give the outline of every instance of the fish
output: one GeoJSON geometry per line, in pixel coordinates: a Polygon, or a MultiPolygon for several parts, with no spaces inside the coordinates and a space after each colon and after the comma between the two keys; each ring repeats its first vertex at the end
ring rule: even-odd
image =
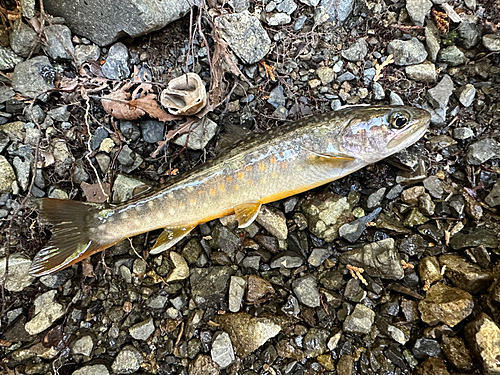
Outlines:
{"type": "Polygon", "coordinates": [[[40,213],[43,222],[53,225],[51,237],[46,246],[39,251],[32,262],[29,272],[34,278],[58,271],[112,246],[127,238],[158,229],[164,229],[150,250],[150,254],[157,254],[172,247],[188,235],[197,225],[228,215],[235,214],[239,228],[246,228],[255,220],[262,205],[313,189],[345,176],[402,150],[419,140],[425,134],[430,122],[430,114],[425,110],[408,106],[354,106],[308,117],[277,127],[263,134],[257,134],[236,144],[230,151],[213,159],[182,175],[174,177],[161,187],[144,192],[123,203],[112,205],[97,205],[71,200],[43,198],[39,201],[40,213]]]}

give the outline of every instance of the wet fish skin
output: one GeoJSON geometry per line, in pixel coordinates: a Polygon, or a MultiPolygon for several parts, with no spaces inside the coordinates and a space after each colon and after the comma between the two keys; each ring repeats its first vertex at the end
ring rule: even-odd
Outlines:
{"type": "Polygon", "coordinates": [[[55,225],[50,243],[36,255],[30,270],[31,275],[40,276],[57,271],[115,244],[126,238],[160,228],[167,228],[153,248],[152,253],[163,251],[172,246],[198,224],[236,212],[240,227],[248,226],[255,217],[261,204],[267,203],[314,188],[337,179],[404,149],[418,140],[425,133],[430,121],[430,113],[421,109],[403,106],[381,106],[377,107],[351,107],[333,112],[308,117],[243,141],[226,154],[222,155],[183,175],[173,179],[161,188],[110,208],[101,208],[80,202],[52,199],[41,199],[41,216],[48,222],[55,225]]]}

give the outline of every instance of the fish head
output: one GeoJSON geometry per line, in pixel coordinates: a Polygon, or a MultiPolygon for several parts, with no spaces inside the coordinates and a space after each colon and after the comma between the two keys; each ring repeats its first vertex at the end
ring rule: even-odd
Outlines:
{"type": "Polygon", "coordinates": [[[413,144],[423,136],[430,124],[430,114],[425,110],[407,106],[378,106],[376,107],[362,107],[350,108],[351,112],[349,121],[342,130],[340,145],[345,154],[368,163],[374,163],[400,151],[413,144]]]}

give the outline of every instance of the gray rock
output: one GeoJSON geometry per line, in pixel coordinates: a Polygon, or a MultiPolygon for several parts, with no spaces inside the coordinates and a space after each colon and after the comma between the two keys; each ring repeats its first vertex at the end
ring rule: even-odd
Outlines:
{"type": "Polygon", "coordinates": [[[63,2],[59,0],[48,0],[44,2],[45,11],[52,15],[63,17],[73,32],[89,39],[100,46],[108,45],[124,36],[136,37],[161,28],[185,15],[190,10],[190,3],[182,0],[162,0],[151,2],[146,2],[142,0],[132,0],[124,3],[111,0],[77,0],[69,2],[63,2]]]}
{"type": "Polygon", "coordinates": [[[90,357],[93,347],[93,342],[92,338],[88,335],[86,335],[81,337],[76,340],[72,347],[72,353],[77,355],[80,354],[85,356],[90,357]]]}
{"type": "Polygon", "coordinates": [[[150,316],[150,318],[146,320],[133,325],[129,328],[129,332],[132,337],[137,340],[142,340],[146,341],[151,335],[155,330],[153,319],[150,316]]]}
{"type": "Polygon", "coordinates": [[[279,119],[286,120],[289,114],[288,110],[283,106],[279,106],[278,109],[277,107],[273,113],[273,116],[279,119]]]}
{"type": "Polygon", "coordinates": [[[300,267],[303,263],[304,259],[300,255],[293,251],[286,251],[276,255],[272,260],[270,264],[270,268],[284,268],[291,269],[300,267]]]}
{"type": "Polygon", "coordinates": [[[489,194],[486,196],[485,201],[490,207],[494,207],[495,206],[500,205],[500,180],[495,183],[495,184],[489,194]]]}
{"type": "Polygon", "coordinates": [[[211,356],[212,360],[219,365],[222,370],[227,367],[234,362],[235,356],[232,344],[229,336],[226,332],[222,332],[217,335],[212,343],[211,356]]]}
{"type": "Polygon", "coordinates": [[[340,83],[347,81],[350,81],[356,79],[356,76],[352,73],[348,71],[342,74],[337,78],[337,82],[340,83]]]}
{"type": "Polygon", "coordinates": [[[393,55],[395,64],[403,66],[417,64],[422,63],[427,57],[427,52],[424,46],[417,38],[413,37],[412,39],[406,41],[400,40],[394,40],[389,43],[387,47],[388,53],[393,55]]]}
{"type": "Polygon", "coordinates": [[[498,158],[500,154],[500,143],[490,138],[486,138],[473,143],[470,145],[466,155],[467,163],[474,165],[479,165],[493,158],[498,158]]]}
{"type": "Polygon", "coordinates": [[[280,211],[274,207],[263,205],[261,208],[256,220],[259,224],[263,226],[269,233],[279,239],[283,240],[287,239],[288,235],[288,228],[287,228],[285,215],[280,211]]]}
{"type": "Polygon", "coordinates": [[[35,309],[33,318],[25,324],[26,331],[31,335],[35,335],[44,331],[50,327],[54,322],[65,314],[65,307],[62,305],[54,301],[54,299],[57,293],[57,290],[51,290],[39,296],[34,300],[35,309]]]}
{"type": "Polygon", "coordinates": [[[427,48],[429,52],[429,57],[431,61],[436,62],[437,58],[440,48],[441,40],[439,36],[439,31],[433,22],[429,21],[426,25],[425,30],[425,35],[427,48]]]}
{"type": "Polygon", "coordinates": [[[482,363],[483,374],[488,375],[495,375],[499,374],[498,363],[498,354],[500,350],[500,330],[497,324],[487,315],[484,312],[479,314],[479,316],[465,326],[465,337],[469,347],[475,355],[482,363]]]}
{"type": "Polygon", "coordinates": [[[117,374],[130,374],[134,373],[139,370],[140,366],[144,360],[142,355],[135,347],[131,345],[127,345],[121,349],[113,362],[111,367],[113,372],[117,374]]]}
{"type": "Polygon", "coordinates": [[[485,48],[492,52],[499,52],[500,50],[500,35],[494,34],[487,34],[483,36],[482,41],[483,44],[485,48]]]}
{"type": "Polygon", "coordinates": [[[383,88],[381,84],[377,82],[373,82],[372,87],[375,98],[375,100],[383,100],[385,97],[385,93],[383,88]]]}
{"type": "Polygon", "coordinates": [[[426,61],[425,63],[408,66],[406,66],[405,71],[407,76],[411,79],[416,81],[425,82],[434,82],[436,79],[436,71],[435,66],[433,63],[426,61]]]}
{"type": "Polygon", "coordinates": [[[12,191],[12,183],[16,180],[16,176],[14,170],[10,164],[4,156],[0,155],[0,193],[8,193],[12,191]]]}
{"type": "Polygon", "coordinates": [[[130,200],[133,196],[134,189],[145,184],[142,181],[135,178],[130,177],[123,174],[118,174],[114,182],[113,187],[113,203],[115,204],[124,202],[130,200]]]}
{"type": "Polygon", "coordinates": [[[16,171],[17,176],[17,180],[22,191],[26,191],[28,188],[30,183],[31,165],[34,158],[30,155],[31,157],[24,158],[24,160],[17,156],[14,157],[13,164],[16,171]]]}
{"type": "Polygon", "coordinates": [[[260,23],[258,19],[245,10],[244,12],[231,14],[222,15],[218,19],[220,23],[220,31],[223,38],[229,45],[233,52],[246,64],[253,64],[261,60],[270,50],[271,41],[267,33],[260,23]]]}
{"type": "Polygon", "coordinates": [[[294,293],[298,300],[303,304],[312,308],[320,306],[320,296],[315,275],[308,275],[297,279],[293,281],[292,285],[294,293]]]}
{"type": "Polygon", "coordinates": [[[72,375],[109,375],[109,372],[106,366],[102,364],[97,364],[95,365],[85,366],[81,368],[74,371],[72,375]]]}
{"type": "Polygon", "coordinates": [[[148,143],[155,143],[163,140],[164,134],[165,125],[163,122],[156,120],[146,120],[140,122],[140,125],[144,141],[148,143]]]}
{"type": "Polygon", "coordinates": [[[229,279],[234,273],[233,268],[226,266],[214,266],[216,267],[204,268],[195,268],[191,271],[190,280],[192,297],[197,304],[204,304],[208,302],[219,303],[226,294],[228,289],[229,279]]]}
{"type": "Polygon", "coordinates": [[[376,69],[374,68],[367,68],[369,69],[365,69],[363,73],[364,77],[364,84],[368,86],[373,80],[376,74],[376,69]]]}
{"type": "Polygon", "coordinates": [[[314,248],[310,255],[308,259],[309,264],[314,267],[318,267],[327,259],[333,254],[333,251],[329,248],[314,248]]]}
{"type": "Polygon", "coordinates": [[[210,246],[214,249],[221,250],[227,254],[228,256],[233,257],[240,248],[241,246],[241,239],[227,228],[226,226],[216,227],[212,234],[212,239],[210,242],[210,246]]]}
{"type": "Polygon", "coordinates": [[[54,88],[54,83],[55,73],[51,64],[46,56],[38,56],[28,60],[18,63],[15,67],[12,80],[12,88],[16,91],[27,97],[34,98],[45,92],[54,88]]]}
{"type": "Polygon", "coordinates": [[[276,108],[280,106],[285,106],[286,104],[286,98],[284,94],[284,90],[282,86],[278,85],[272,90],[271,91],[269,97],[267,101],[276,108]]]}
{"type": "Polygon", "coordinates": [[[374,192],[375,193],[370,194],[367,200],[367,209],[372,210],[380,205],[385,194],[386,188],[381,188],[374,192]]]}
{"type": "Polygon", "coordinates": [[[330,242],[337,238],[339,228],[350,220],[351,212],[353,208],[352,202],[349,202],[347,198],[329,192],[324,194],[318,194],[308,197],[301,205],[301,210],[306,217],[310,229],[313,234],[326,241],[330,242]]]}
{"type": "Polygon", "coordinates": [[[107,138],[109,134],[108,130],[105,127],[101,126],[96,129],[96,130],[94,134],[93,134],[90,142],[90,146],[93,151],[98,150],[103,140],[107,138]]]}
{"type": "Polygon", "coordinates": [[[150,298],[147,303],[147,307],[154,309],[163,309],[168,301],[168,296],[159,294],[150,298]]]}
{"type": "Polygon", "coordinates": [[[341,51],[341,56],[347,60],[355,62],[362,60],[365,58],[368,52],[368,46],[366,42],[363,38],[360,38],[348,48],[346,49],[341,51]]]}
{"type": "Polygon", "coordinates": [[[278,317],[271,318],[265,317],[252,317],[246,313],[241,312],[239,313],[227,313],[223,315],[218,315],[215,319],[216,323],[220,324],[221,328],[229,333],[230,337],[235,349],[236,353],[239,357],[244,358],[263,345],[270,339],[274,337],[280,333],[281,329],[280,321],[278,317]]]}
{"type": "Polygon", "coordinates": [[[300,15],[297,19],[294,25],[294,30],[297,31],[301,30],[302,29],[304,25],[306,20],[307,20],[307,16],[303,15],[300,15]]]}
{"type": "Polygon", "coordinates": [[[386,199],[391,200],[395,199],[396,198],[400,195],[403,190],[403,188],[401,185],[397,184],[387,193],[386,198],[386,199]]]}
{"type": "MultiPolygon", "coordinates": [[[[32,283],[33,279],[29,274],[29,269],[31,265],[31,259],[23,255],[18,253],[14,253],[9,256],[8,265],[9,263],[7,279],[5,283],[5,287],[8,291],[13,292],[20,292],[32,283]]],[[[0,283],[4,283],[3,282],[5,278],[6,258],[0,258],[0,283]]]]}
{"type": "Polygon", "coordinates": [[[434,285],[428,290],[425,298],[419,302],[418,308],[421,314],[421,319],[426,323],[430,325],[435,325],[439,323],[443,323],[453,327],[470,315],[474,307],[474,303],[471,295],[465,291],[458,288],[449,287],[439,282],[434,285]]]}
{"type": "MultiPolygon", "coordinates": [[[[342,22],[344,22],[351,13],[353,9],[355,2],[354,0],[341,0],[332,2],[332,0],[321,0],[321,5],[327,10],[330,15],[332,20],[342,22]]],[[[316,2],[316,0],[306,0],[304,1],[316,2]]]]}
{"type": "Polygon", "coordinates": [[[297,5],[294,0],[285,0],[283,1],[277,5],[277,9],[279,12],[283,12],[289,14],[291,14],[297,9],[297,5]]]}
{"type": "Polygon", "coordinates": [[[43,276],[39,279],[42,284],[46,287],[50,289],[56,289],[62,286],[70,277],[74,275],[73,271],[69,268],[66,269],[61,271],[59,271],[53,274],[43,276]]]}
{"type": "Polygon", "coordinates": [[[473,138],[475,135],[473,130],[469,128],[465,127],[461,127],[453,129],[453,137],[454,139],[463,140],[471,138],[473,138]]]}
{"type": "Polygon", "coordinates": [[[228,299],[229,309],[232,312],[238,312],[241,308],[246,286],[247,283],[245,278],[237,276],[232,276],[230,282],[228,299]]]}
{"type": "Polygon", "coordinates": [[[101,70],[104,76],[109,79],[116,80],[121,80],[129,77],[130,71],[128,64],[129,53],[127,48],[124,44],[119,42],[110,47],[106,61],[103,65],[101,70]]]}
{"type": "Polygon", "coordinates": [[[370,333],[375,317],[375,312],[366,306],[360,303],[358,303],[355,308],[351,315],[347,316],[343,324],[343,330],[350,333],[359,334],[365,335],[370,333]]]}
{"type": "Polygon", "coordinates": [[[28,25],[22,22],[16,21],[13,28],[9,39],[12,50],[18,55],[24,58],[28,57],[30,53],[36,53],[39,48],[36,48],[37,38],[37,33],[28,25]]]}
{"type": "Polygon", "coordinates": [[[285,13],[273,13],[275,14],[270,14],[266,16],[266,21],[268,25],[273,26],[283,25],[287,24],[291,22],[291,18],[289,14],[285,13]]]}
{"type": "Polygon", "coordinates": [[[29,19],[33,18],[35,15],[35,0],[20,0],[21,4],[22,12],[23,16],[29,19]]]}
{"type": "MultiPolygon", "coordinates": [[[[2,104],[11,99],[15,94],[15,92],[11,87],[7,86],[0,86],[0,104],[2,104]]],[[[0,152],[3,148],[1,146],[3,144],[3,140],[7,139],[6,137],[2,136],[1,135],[3,134],[0,134],[0,152]]]]}
{"type": "Polygon", "coordinates": [[[441,199],[444,192],[443,185],[441,180],[435,176],[430,176],[423,181],[423,184],[425,188],[429,193],[432,196],[437,199],[441,199]]]}
{"type": "Polygon", "coordinates": [[[95,44],[83,45],[85,44],[80,44],[75,47],[75,57],[77,64],[82,64],[86,62],[94,61],[98,61],[100,57],[101,52],[99,47],[95,44]]]}
{"type": "Polygon", "coordinates": [[[236,13],[238,13],[248,9],[250,5],[249,0],[229,0],[229,4],[233,9],[236,13]]]}
{"type": "Polygon", "coordinates": [[[48,111],[47,114],[55,121],[64,122],[69,120],[71,114],[68,108],[68,105],[62,105],[48,111]]]}
{"type": "Polygon", "coordinates": [[[217,129],[217,124],[213,121],[208,118],[209,117],[204,117],[203,119],[191,125],[189,139],[187,134],[182,135],[174,139],[174,143],[178,145],[183,147],[187,142],[187,147],[192,150],[200,150],[204,149],[210,140],[215,136],[217,129]]]}
{"type": "Polygon", "coordinates": [[[390,93],[390,104],[393,105],[404,105],[404,102],[400,96],[396,93],[392,91],[390,93]]]}
{"type": "Polygon", "coordinates": [[[461,15],[462,22],[458,26],[456,30],[458,34],[458,41],[460,45],[466,49],[471,49],[479,43],[481,39],[481,32],[476,22],[476,18],[474,16],[470,16],[466,14],[461,15]]]}
{"type": "Polygon", "coordinates": [[[137,140],[141,135],[141,132],[139,128],[135,123],[136,122],[122,120],[124,121],[120,121],[120,130],[125,137],[133,141],[137,140]]]}
{"type": "Polygon", "coordinates": [[[437,357],[441,354],[441,350],[439,342],[433,339],[422,337],[416,341],[412,351],[414,355],[417,359],[425,359],[428,357],[437,357]]]}
{"type": "MultiPolygon", "coordinates": [[[[474,86],[471,84],[466,84],[459,92],[458,98],[460,103],[465,107],[467,107],[471,106],[474,100],[476,94],[476,90],[474,86]]],[[[455,133],[456,129],[454,129],[455,133]]]]}
{"type": "Polygon", "coordinates": [[[445,75],[439,83],[433,88],[428,90],[427,96],[430,102],[433,106],[435,108],[445,109],[447,107],[448,103],[450,97],[453,92],[454,86],[453,82],[449,75],[445,75]]]}
{"type": "Polygon", "coordinates": [[[417,26],[423,26],[426,17],[429,13],[433,5],[432,1],[428,0],[406,0],[406,9],[409,15],[413,22],[417,26]]]}
{"type": "Polygon", "coordinates": [[[0,70],[10,70],[15,68],[15,66],[23,61],[23,58],[22,58],[15,53],[12,49],[8,47],[4,47],[0,45],[0,70]]]}
{"type": "Polygon", "coordinates": [[[464,54],[457,46],[453,45],[443,49],[441,49],[438,55],[438,60],[443,63],[445,63],[451,66],[457,66],[465,63],[466,59],[464,54]]]}
{"type": "Polygon", "coordinates": [[[457,250],[470,247],[474,247],[483,246],[487,248],[494,248],[498,247],[498,241],[496,233],[484,227],[479,227],[469,230],[460,232],[451,237],[450,241],[450,245],[452,249],[457,250]]]}
{"type": "Polygon", "coordinates": [[[356,242],[359,239],[366,227],[366,224],[375,220],[379,213],[382,211],[381,206],[369,214],[355,220],[349,223],[345,224],[339,228],[339,235],[352,243],[356,242]]]}
{"type": "Polygon", "coordinates": [[[315,7],[319,4],[319,0],[301,0],[299,1],[308,6],[315,7]]]}
{"type": "Polygon", "coordinates": [[[395,247],[394,239],[388,238],[383,240],[367,244],[361,248],[346,251],[339,256],[339,261],[345,264],[349,264],[363,268],[368,275],[374,277],[378,277],[397,280],[404,277],[404,272],[399,254],[395,247]]]}
{"type": "Polygon", "coordinates": [[[330,334],[330,331],[322,328],[311,328],[304,337],[303,342],[303,346],[305,350],[305,356],[308,358],[316,357],[324,353],[327,349],[327,340],[330,334]]]}
{"type": "Polygon", "coordinates": [[[43,46],[45,52],[54,60],[71,60],[74,55],[74,48],[71,37],[71,31],[67,26],[63,25],[56,25],[45,26],[45,33],[47,41],[47,44],[43,46]]]}

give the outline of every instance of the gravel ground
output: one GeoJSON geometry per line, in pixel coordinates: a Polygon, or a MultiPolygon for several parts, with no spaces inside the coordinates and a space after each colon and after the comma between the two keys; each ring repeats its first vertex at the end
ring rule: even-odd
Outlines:
{"type": "Polygon", "coordinates": [[[6,374],[284,374],[500,374],[500,281],[499,277],[500,187],[500,4],[493,0],[419,0],[383,1],[339,0],[232,1],[193,7],[185,16],[157,31],[115,42],[80,35],[74,17],[52,17],[25,0],[22,16],[14,1],[0,12],[4,20],[0,35],[0,276],[1,282],[0,363],[6,374]],[[50,227],[42,225],[32,198],[46,197],[117,203],[129,199],[144,180],[159,185],[222,153],[243,136],[264,131],[301,117],[337,109],[341,105],[408,104],[426,109],[432,114],[432,126],[424,138],[407,150],[316,190],[267,205],[254,224],[240,230],[232,216],[202,224],[167,253],[149,255],[160,231],[136,236],[58,273],[34,279],[27,272],[34,256],[50,238],[50,227]],[[165,122],[148,107],[144,116],[126,120],[109,114],[102,97],[138,86],[158,98],[170,81],[186,72],[198,73],[208,91],[209,105],[202,125],[186,135],[176,135],[171,131],[182,127],[187,117],[165,122]]]}

